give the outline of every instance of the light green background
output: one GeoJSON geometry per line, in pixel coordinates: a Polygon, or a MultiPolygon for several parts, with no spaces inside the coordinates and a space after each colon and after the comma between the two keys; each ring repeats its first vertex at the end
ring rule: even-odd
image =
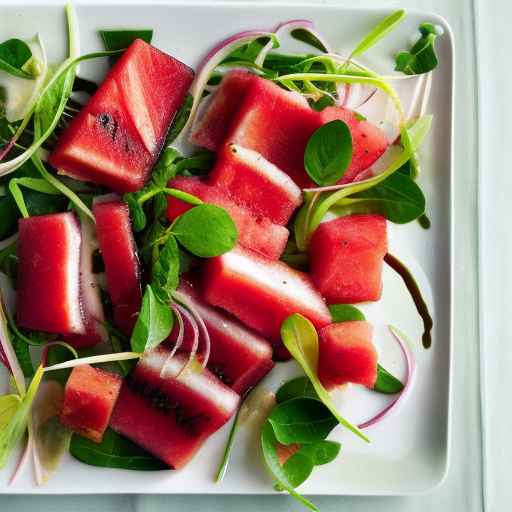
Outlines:
{"type": "MultiPolygon", "coordinates": [[[[505,386],[507,368],[511,367],[510,335],[505,328],[506,306],[512,294],[512,273],[505,268],[507,249],[512,249],[512,239],[497,220],[499,212],[506,219],[508,202],[505,185],[512,185],[512,175],[508,168],[512,149],[510,129],[506,130],[507,112],[505,97],[510,79],[510,45],[505,45],[509,19],[506,15],[510,0],[373,0],[325,2],[351,7],[401,7],[435,12],[445,17],[454,30],[456,59],[455,190],[455,352],[452,445],[451,467],[446,481],[432,493],[422,496],[399,498],[318,497],[314,500],[323,512],[346,510],[353,512],[382,511],[407,512],[433,511],[472,512],[480,511],[503,512],[511,510],[508,498],[512,497],[510,470],[510,445],[506,440],[511,428],[510,400],[505,386]],[[478,198],[482,211],[480,252],[478,241],[478,198]],[[479,297],[485,301],[485,308],[479,306],[479,297]],[[485,375],[484,386],[480,387],[481,375],[485,375]],[[497,342],[506,350],[497,351],[497,342]],[[482,179],[479,186],[479,166],[482,179]],[[481,344],[483,357],[480,365],[481,344]],[[482,395],[486,398],[482,407],[482,395]],[[479,264],[482,271],[478,277],[479,264]]],[[[210,512],[242,511],[275,512],[302,510],[291,499],[282,495],[270,496],[67,496],[63,497],[25,496],[0,496],[0,511],[37,512],[69,511],[74,512],[150,512],[171,511],[189,512],[206,510],[210,512]]]]}

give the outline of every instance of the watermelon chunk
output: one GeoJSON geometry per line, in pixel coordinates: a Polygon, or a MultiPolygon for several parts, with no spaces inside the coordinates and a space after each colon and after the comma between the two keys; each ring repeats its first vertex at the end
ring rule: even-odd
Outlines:
{"type": "MultiPolygon", "coordinates": [[[[235,204],[223,191],[215,187],[210,186],[198,178],[178,177],[169,182],[169,187],[181,190],[200,198],[205,202],[214,204],[223,208],[229,213],[236,225],[239,233],[238,243],[243,246],[272,259],[278,259],[284,251],[289,234],[288,230],[284,227],[273,223],[265,217],[257,216],[244,208],[235,204]]],[[[194,206],[169,196],[167,214],[170,221],[194,206]]]]}
{"type": "Polygon", "coordinates": [[[372,327],[367,321],[347,321],[345,322],[332,324],[320,330],[319,335],[319,353],[318,376],[326,389],[330,389],[350,382],[364,385],[370,388],[374,386],[377,376],[377,353],[372,342],[372,327]]]}
{"type": "Polygon", "coordinates": [[[386,150],[388,146],[388,141],[383,131],[368,121],[360,119],[355,112],[345,108],[332,106],[324,109],[320,114],[322,120],[322,124],[335,120],[343,120],[348,126],[351,133],[353,144],[353,151],[352,160],[339,183],[347,183],[363,179],[360,173],[370,167],[386,150]]]}
{"type": "Polygon", "coordinates": [[[73,369],[66,384],[63,406],[60,417],[62,423],[81,435],[88,438],[97,443],[101,442],[105,431],[109,424],[112,412],[121,388],[122,380],[120,376],[86,365],[81,365],[73,369]]]}
{"type": "Polygon", "coordinates": [[[111,420],[111,427],[121,434],[126,436],[175,469],[183,467],[193,456],[207,438],[227,422],[237,409],[240,398],[234,391],[224,385],[211,373],[207,370],[200,372],[189,369],[176,378],[188,358],[179,353],[166,363],[163,377],[161,373],[170,353],[170,349],[160,346],[155,350],[144,355],[139,362],[130,378],[124,383],[111,420]]]}
{"type": "Polygon", "coordinates": [[[291,268],[281,261],[273,261],[259,256],[249,251],[238,248],[215,258],[210,259],[205,262],[202,282],[204,299],[209,303],[227,310],[245,324],[254,329],[272,342],[275,347],[281,347],[280,330],[282,322],[292,313],[299,313],[308,318],[317,328],[321,328],[331,322],[331,316],[322,298],[315,289],[309,277],[305,274],[291,268]]]}
{"type": "Polygon", "coordinates": [[[113,67],[99,88],[61,136],[56,148],[49,157],[49,162],[61,172],[78,179],[106,186],[118,192],[130,192],[141,188],[146,181],[162,147],[170,124],[186,95],[193,78],[193,71],[182,63],[137,38],[113,67]]]}
{"type": "Polygon", "coordinates": [[[20,326],[30,329],[60,334],[85,334],[85,327],[81,312],[79,275],[81,234],[79,225],[73,212],[67,212],[20,219],[18,245],[17,251],[19,260],[18,279],[18,287],[16,299],[17,319],[20,326]]]}
{"type": "Polygon", "coordinates": [[[216,151],[223,143],[232,120],[244,99],[250,84],[256,79],[256,75],[240,70],[234,70],[227,74],[223,79],[219,87],[210,99],[206,111],[194,128],[190,139],[192,143],[206,148],[212,151],[216,151]]]}
{"type": "MultiPolygon", "coordinates": [[[[208,363],[208,369],[218,377],[222,382],[230,387],[239,394],[243,395],[257,384],[274,366],[272,359],[272,347],[265,339],[245,327],[233,318],[203,302],[188,283],[180,285],[180,290],[188,299],[205,323],[210,337],[211,347],[208,363]]],[[[185,327],[185,334],[183,348],[190,350],[193,333],[190,328],[185,327]]]]}
{"type": "Polygon", "coordinates": [[[288,175],[262,157],[259,153],[233,144],[227,144],[220,152],[215,166],[210,175],[210,183],[219,189],[225,190],[233,201],[260,216],[269,218],[275,224],[286,225],[294,211],[302,202],[301,190],[288,175]]]}
{"type": "Polygon", "coordinates": [[[93,207],[93,211],[96,221],[96,228],[100,251],[104,260],[108,291],[114,305],[114,315],[116,322],[125,333],[129,335],[136,320],[135,314],[139,311],[141,303],[141,291],[139,262],[136,250],[136,246],[131,227],[129,212],[127,205],[115,196],[111,195],[96,199],[93,207]]]}
{"type": "Polygon", "coordinates": [[[341,217],[327,222],[321,223],[312,236],[309,249],[310,257],[310,270],[312,278],[319,290],[329,303],[353,303],[379,300],[382,288],[382,273],[383,259],[387,251],[387,240],[386,221],[383,216],[374,214],[360,214],[341,217]]]}
{"type": "Polygon", "coordinates": [[[298,93],[285,91],[271,81],[258,77],[249,87],[245,98],[232,122],[225,141],[256,151],[287,174],[302,188],[312,184],[304,169],[304,153],[308,140],[321,123],[318,113],[310,108],[305,98],[298,93]]]}
{"type": "Polygon", "coordinates": [[[97,248],[97,242],[95,238],[93,222],[86,215],[80,214],[81,234],[80,271],[80,290],[82,311],[82,315],[84,320],[86,333],[83,335],[66,335],[65,340],[77,349],[88,348],[108,339],[108,334],[105,327],[105,318],[97,276],[93,272],[93,254],[97,248]]]}

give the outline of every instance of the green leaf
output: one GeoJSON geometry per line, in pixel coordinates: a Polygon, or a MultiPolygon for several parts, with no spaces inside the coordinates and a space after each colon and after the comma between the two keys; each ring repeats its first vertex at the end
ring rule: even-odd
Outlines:
{"type": "Polygon", "coordinates": [[[287,459],[283,465],[282,468],[287,477],[289,482],[296,488],[309,478],[313,470],[314,465],[310,457],[299,452],[297,452],[287,459]]]}
{"type": "Polygon", "coordinates": [[[293,314],[284,321],[281,328],[281,337],[284,344],[291,354],[300,365],[310,380],[321,401],[322,401],[341,424],[365,441],[369,443],[369,439],[357,428],[339,414],[329,394],[320,381],[317,375],[318,358],[319,350],[317,333],[312,323],[306,318],[299,314],[293,314]]]}
{"type": "Polygon", "coordinates": [[[385,394],[395,394],[400,392],[403,390],[404,386],[400,380],[398,379],[378,363],[377,372],[377,378],[373,388],[374,391],[379,392],[385,394]]]}
{"type": "Polygon", "coordinates": [[[3,240],[13,234],[17,231],[17,224],[19,213],[16,204],[10,195],[7,195],[0,198],[0,240],[3,240]]]}
{"type": "Polygon", "coordinates": [[[40,384],[43,374],[43,368],[41,365],[36,372],[26,393],[21,400],[19,406],[15,408],[14,413],[12,413],[13,402],[11,398],[3,406],[7,405],[8,409],[4,412],[3,417],[7,416],[8,420],[5,425],[0,431],[0,468],[4,467],[11,452],[26,431],[28,419],[31,407],[40,384]]]}
{"type": "Polygon", "coordinates": [[[163,248],[160,252],[157,260],[153,268],[152,285],[156,296],[164,303],[169,303],[171,299],[171,293],[179,286],[179,272],[180,268],[179,251],[175,238],[171,235],[167,239],[163,248]]]}
{"type": "Polygon", "coordinates": [[[348,215],[356,213],[379,213],[392,222],[399,224],[405,224],[418,218],[425,212],[426,201],[422,190],[412,178],[400,172],[396,172],[377,185],[365,191],[353,195],[339,201],[332,210],[337,215],[348,215]]]}
{"type": "Polygon", "coordinates": [[[70,452],[73,457],[89,465],[103,467],[137,470],[142,471],[167,470],[170,468],[134,443],[108,428],[106,431],[102,442],[98,444],[78,435],[73,435],[70,447],[70,452]]]}
{"type": "Polygon", "coordinates": [[[389,15],[380,22],[363,38],[352,52],[349,60],[354,57],[361,55],[375,45],[391,31],[401,22],[402,22],[406,15],[404,10],[398,10],[389,15]]]}
{"type": "Polygon", "coordinates": [[[317,394],[310,380],[306,376],[302,376],[293,379],[287,382],[280,387],[276,394],[276,401],[278,405],[286,401],[296,398],[306,398],[319,399],[317,394]]]}
{"type": "Polygon", "coordinates": [[[13,395],[8,395],[0,396],[0,431],[3,431],[9,425],[17,411],[21,405],[21,400],[19,395],[11,394],[13,395]]]}
{"type": "Polygon", "coordinates": [[[141,310],[134,328],[131,339],[131,347],[134,352],[141,353],[154,349],[170,335],[173,325],[173,316],[168,304],[163,303],[158,300],[153,291],[151,285],[147,285],[146,290],[143,297],[141,310]]]}
{"type": "Polygon", "coordinates": [[[435,26],[430,23],[422,23],[419,27],[421,36],[418,40],[412,47],[410,51],[399,52],[396,56],[396,65],[395,70],[410,75],[426,73],[436,68],[438,64],[438,60],[435,49],[435,42],[438,35],[435,26]]]}
{"type": "Polygon", "coordinates": [[[12,178],[9,182],[9,190],[21,213],[24,218],[29,218],[29,214],[21,188],[22,186],[29,189],[45,194],[55,195],[59,195],[60,193],[44,179],[36,178],[24,177],[22,178],[12,178]]]}
{"type": "Polygon", "coordinates": [[[185,100],[179,109],[174,118],[166,138],[166,145],[170,145],[179,135],[183,129],[190,115],[191,110],[193,102],[193,98],[191,94],[187,94],[185,100]]]}
{"type": "Polygon", "coordinates": [[[25,377],[30,379],[34,374],[34,370],[30,352],[29,346],[26,342],[16,335],[16,333],[11,332],[11,342],[16,355],[16,357],[25,377]]]}
{"type": "Polygon", "coordinates": [[[348,321],[362,321],[366,320],[365,316],[361,310],[356,307],[352,305],[346,304],[336,304],[328,306],[331,314],[333,323],[336,323],[348,321]]]}
{"type": "Polygon", "coordinates": [[[120,50],[128,48],[135,39],[141,39],[148,43],[151,43],[153,35],[153,29],[100,29],[98,32],[103,42],[105,50],[111,51],[112,50],[120,50]]]}
{"type": "Polygon", "coordinates": [[[323,52],[328,52],[328,50],[320,40],[310,31],[302,28],[298,28],[291,31],[290,35],[295,39],[305,43],[323,52]]]}
{"type": "Polygon", "coordinates": [[[180,243],[193,254],[197,256],[206,258],[220,255],[232,249],[238,238],[238,232],[236,226],[230,216],[223,208],[210,204],[201,204],[189,210],[177,218],[174,224],[172,231],[180,243]]]}
{"type": "Polygon", "coordinates": [[[299,454],[308,457],[315,466],[324,465],[333,461],[338,455],[341,449],[340,443],[326,440],[323,440],[316,443],[301,446],[297,454],[299,454]]]}
{"type": "Polygon", "coordinates": [[[37,67],[30,66],[30,61],[32,58],[32,53],[29,46],[23,41],[14,37],[0,44],[0,69],[16,77],[28,79],[34,79],[37,73],[37,67]]]}
{"type": "MultiPolygon", "coordinates": [[[[299,502],[311,510],[318,512],[318,508],[308,500],[296,492],[294,488],[294,482],[291,481],[286,470],[281,466],[276,450],[277,441],[271,424],[267,420],[263,426],[261,433],[261,443],[264,459],[267,467],[279,486],[285,490],[299,502]]],[[[305,457],[304,460],[304,464],[308,464],[309,459],[305,457]]]]}
{"type": "Polygon", "coordinates": [[[273,409],[268,419],[272,426],[277,439],[281,444],[288,445],[295,443],[300,444],[308,444],[317,442],[325,439],[334,427],[338,425],[338,421],[324,404],[316,398],[295,398],[279,404],[273,409]]]}
{"type": "Polygon", "coordinates": [[[307,172],[311,179],[319,185],[324,186],[333,184],[340,180],[351,161],[353,152],[351,132],[346,123],[340,120],[335,120],[321,126],[312,135],[307,144],[304,156],[304,165],[307,172]]]}

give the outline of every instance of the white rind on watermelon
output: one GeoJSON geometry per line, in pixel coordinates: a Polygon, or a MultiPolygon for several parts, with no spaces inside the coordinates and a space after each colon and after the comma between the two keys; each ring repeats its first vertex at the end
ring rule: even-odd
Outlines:
{"type": "Polygon", "coordinates": [[[59,334],[85,334],[85,326],[82,316],[80,294],[80,255],[81,237],[80,228],[74,213],[67,212],[56,214],[30,217],[19,221],[19,237],[18,244],[19,272],[16,310],[19,325],[26,328],[59,334]]]}

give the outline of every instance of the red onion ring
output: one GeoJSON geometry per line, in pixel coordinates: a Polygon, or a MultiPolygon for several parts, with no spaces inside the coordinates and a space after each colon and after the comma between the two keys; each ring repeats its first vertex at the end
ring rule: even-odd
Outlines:
{"type": "Polygon", "coordinates": [[[416,371],[416,364],[412,353],[408,346],[407,342],[402,340],[402,338],[407,339],[404,334],[393,326],[389,326],[390,331],[398,343],[400,347],[406,362],[407,370],[406,382],[402,391],[399,396],[395,399],[376,415],[370,419],[358,425],[358,429],[364,429],[376,424],[383,420],[387,416],[402,402],[403,402],[410,392],[413,384],[416,371]]]}
{"type": "MultiPolygon", "coordinates": [[[[179,304],[176,304],[175,306],[182,316],[188,321],[192,328],[193,332],[193,338],[192,347],[190,351],[188,360],[187,361],[178,373],[175,378],[179,378],[181,375],[191,363],[195,357],[197,353],[199,345],[199,329],[196,321],[192,314],[179,304]]],[[[161,373],[164,373],[165,365],[161,373]]]]}
{"type": "Polygon", "coordinates": [[[31,428],[29,426],[28,433],[28,437],[27,442],[24,449],[17,463],[13,473],[9,480],[8,485],[11,486],[14,484],[18,476],[22,471],[26,465],[33,450],[33,437],[31,432],[31,428]]]}

